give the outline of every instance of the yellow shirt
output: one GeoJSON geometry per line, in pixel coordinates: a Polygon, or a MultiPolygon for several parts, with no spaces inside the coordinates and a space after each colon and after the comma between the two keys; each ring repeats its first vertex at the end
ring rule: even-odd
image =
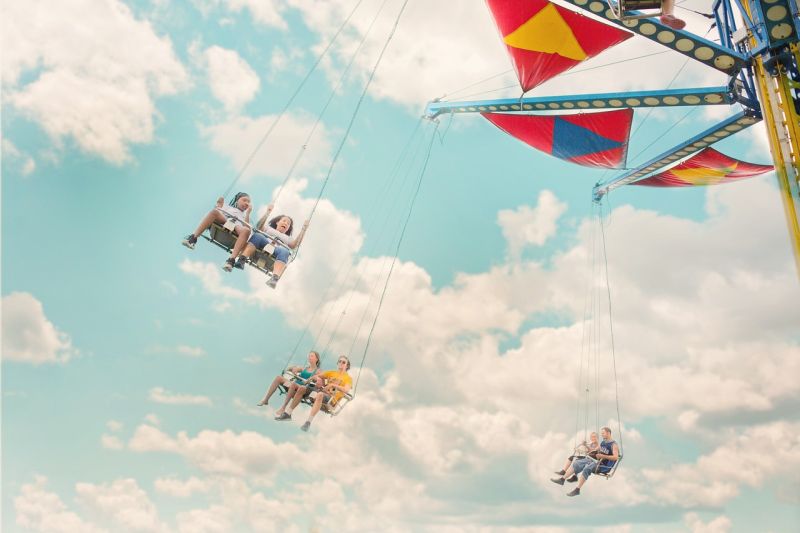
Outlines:
{"type": "MultiPolygon", "coordinates": [[[[326,385],[332,384],[341,386],[342,387],[352,387],[352,379],[347,372],[340,372],[336,370],[331,370],[320,373],[320,375],[325,381],[326,385]]],[[[331,405],[335,404],[343,397],[344,393],[337,390],[332,394],[331,405]]]]}

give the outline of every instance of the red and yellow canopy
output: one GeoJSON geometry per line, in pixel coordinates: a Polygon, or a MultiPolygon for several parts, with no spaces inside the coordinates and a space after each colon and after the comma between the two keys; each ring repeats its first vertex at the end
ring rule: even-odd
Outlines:
{"type": "Polygon", "coordinates": [[[521,87],[525,93],[538,85],[613,46],[629,38],[632,34],[589,18],[544,0],[486,0],[502,38],[507,47],[518,76],[521,87]]]}
{"type": "Polygon", "coordinates": [[[731,182],[752,177],[771,171],[775,168],[770,165],[760,165],[746,162],[731,158],[711,148],[706,148],[689,159],[666,171],[633,183],[632,185],[659,187],[672,187],[705,186],[731,182]]]}

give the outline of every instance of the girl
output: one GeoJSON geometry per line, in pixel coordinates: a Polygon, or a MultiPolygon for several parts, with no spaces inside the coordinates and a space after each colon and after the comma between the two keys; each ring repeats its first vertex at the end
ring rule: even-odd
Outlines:
{"type": "Polygon", "coordinates": [[[272,211],[274,206],[270,203],[264,216],[262,216],[257,225],[258,232],[253,233],[236,264],[236,268],[243,268],[247,259],[251,258],[257,247],[261,249],[272,239],[276,244],[274,254],[275,260],[271,278],[266,284],[274,289],[285,268],[290,256],[290,249],[296,249],[302,241],[310,221],[305,221],[298,236],[294,239],[289,239],[293,231],[293,221],[289,216],[281,215],[274,217],[267,222],[269,215],[272,211]]]}
{"type": "Polygon", "coordinates": [[[267,405],[271,397],[280,385],[288,387],[285,402],[275,415],[280,416],[298,388],[307,386],[310,378],[317,374],[319,370],[320,360],[318,352],[314,351],[310,351],[307,360],[307,365],[304,369],[298,366],[290,367],[288,369],[299,376],[290,383],[283,375],[277,376],[273,381],[265,397],[256,405],[260,406],[267,405]]]}
{"type": "Polygon", "coordinates": [[[235,264],[235,260],[247,241],[251,233],[249,220],[252,207],[250,196],[246,193],[238,192],[228,205],[224,205],[224,197],[217,198],[216,207],[205,215],[194,232],[188,235],[181,243],[185,246],[194,249],[199,236],[215,222],[219,224],[225,224],[228,219],[233,220],[235,224],[233,231],[237,238],[230,257],[226,261],[222,268],[226,271],[230,272],[235,264]]]}

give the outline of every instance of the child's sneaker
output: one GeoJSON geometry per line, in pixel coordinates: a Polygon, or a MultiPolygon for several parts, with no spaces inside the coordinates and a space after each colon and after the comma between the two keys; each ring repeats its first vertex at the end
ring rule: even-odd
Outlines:
{"type": "Polygon", "coordinates": [[[222,267],[223,270],[227,272],[231,272],[234,266],[234,260],[231,256],[231,258],[228,258],[222,267]]]}
{"type": "Polygon", "coordinates": [[[234,265],[234,267],[238,269],[243,270],[247,260],[244,256],[239,256],[234,265]]]}
{"type": "Polygon", "coordinates": [[[197,241],[197,237],[195,235],[191,234],[190,234],[183,239],[182,244],[188,248],[193,250],[195,247],[197,241]]]}
{"type": "Polygon", "coordinates": [[[275,289],[279,278],[272,275],[266,283],[267,286],[271,288],[275,289]]]}

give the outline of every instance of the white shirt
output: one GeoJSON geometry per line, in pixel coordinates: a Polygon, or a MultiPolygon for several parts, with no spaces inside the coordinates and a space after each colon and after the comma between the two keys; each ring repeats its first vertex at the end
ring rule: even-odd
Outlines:
{"type": "Polygon", "coordinates": [[[246,218],[245,213],[236,207],[226,204],[219,208],[217,208],[221,211],[228,217],[236,219],[241,222],[245,222],[246,218]]]}

